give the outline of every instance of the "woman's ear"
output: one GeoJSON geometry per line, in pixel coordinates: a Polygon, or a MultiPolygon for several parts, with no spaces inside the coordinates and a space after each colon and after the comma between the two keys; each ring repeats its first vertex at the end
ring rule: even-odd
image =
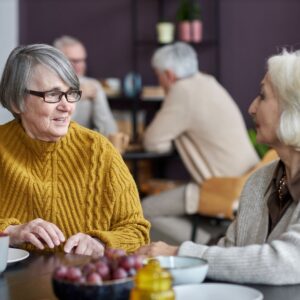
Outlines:
{"type": "Polygon", "coordinates": [[[13,115],[19,115],[21,113],[20,109],[19,109],[14,105],[16,104],[12,104],[12,111],[13,115]]]}
{"type": "Polygon", "coordinates": [[[177,82],[177,78],[175,74],[172,70],[168,69],[166,71],[165,69],[165,74],[168,79],[168,80],[171,84],[175,82],[176,80],[177,82]]]}

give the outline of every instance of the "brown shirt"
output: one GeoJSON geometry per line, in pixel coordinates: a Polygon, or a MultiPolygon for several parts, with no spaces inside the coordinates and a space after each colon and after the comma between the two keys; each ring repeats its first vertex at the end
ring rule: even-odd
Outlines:
{"type": "Polygon", "coordinates": [[[279,161],[278,165],[274,172],[270,185],[271,191],[268,201],[269,215],[269,228],[268,235],[270,234],[282,217],[287,209],[291,204],[294,201],[298,202],[300,198],[300,172],[297,173],[291,180],[286,182],[286,185],[281,183],[284,181],[285,171],[285,167],[283,162],[279,161]]]}

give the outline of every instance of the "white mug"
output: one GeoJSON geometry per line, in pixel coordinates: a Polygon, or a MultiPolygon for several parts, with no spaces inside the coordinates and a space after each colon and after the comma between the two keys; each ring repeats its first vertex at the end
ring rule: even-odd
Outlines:
{"type": "Polygon", "coordinates": [[[4,271],[6,269],[8,256],[9,242],[9,237],[7,234],[3,233],[0,232],[0,273],[4,271]]]}

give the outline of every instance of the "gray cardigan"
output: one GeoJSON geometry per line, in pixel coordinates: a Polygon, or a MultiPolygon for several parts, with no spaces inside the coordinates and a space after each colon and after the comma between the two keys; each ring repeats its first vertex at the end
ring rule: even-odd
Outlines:
{"type": "Polygon", "coordinates": [[[245,186],[241,196],[239,210],[237,218],[229,227],[225,237],[219,241],[218,246],[211,246],[201,245],[190,242],[184,242],[179,249],[179,255],[192,256],[197,256],[206,259],[209,264],[209,268],[208,277],[217,280],[231,281],[240,283],[289,284],[300,284],[300,202],[293,202],[279,222],[271,233],[267,239],[268,225],[268,211],[267,202],[270,191],[270,180],[279,161],[275,161],[265,167],[261,168],[250,177],[245,186]]]}

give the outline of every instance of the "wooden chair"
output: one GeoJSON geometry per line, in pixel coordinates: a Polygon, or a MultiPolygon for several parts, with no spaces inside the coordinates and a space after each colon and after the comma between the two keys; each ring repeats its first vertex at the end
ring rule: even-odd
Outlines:
{"type": "Polygon", "coordinates": [[[197,221],[198,217],[206,217],[215,218],[217,222],[221,222],[223,220],[233,220],[235,216],[238,206],[239,198],[245,183],[251,174],[258,169],[270,162],[279,158],[275,150],[269,150],[258,164],[244,175],[236,177],[214,177],[204,181],[201,187],[201,201],[199,201],[198,213],[192,217],[192,227],[191,240],[195,241],[196,237],[197,221]]]}

